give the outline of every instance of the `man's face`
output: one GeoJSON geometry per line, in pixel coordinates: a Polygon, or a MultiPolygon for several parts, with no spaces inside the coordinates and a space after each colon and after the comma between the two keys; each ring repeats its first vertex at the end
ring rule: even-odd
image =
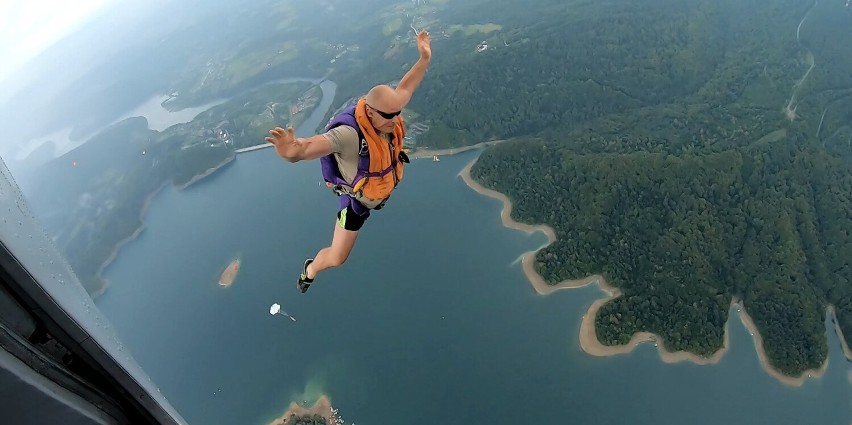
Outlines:
{"type": "Polygon", "coordinates": [[[375,107],[368,105],[366,109],[367,111],[367,115],[375,129],[383,133],[391,133],[393,132],[396,119],[396,115],[400,114],[398,110],[384,110],[380,109],[382,106],[375,107]]]}

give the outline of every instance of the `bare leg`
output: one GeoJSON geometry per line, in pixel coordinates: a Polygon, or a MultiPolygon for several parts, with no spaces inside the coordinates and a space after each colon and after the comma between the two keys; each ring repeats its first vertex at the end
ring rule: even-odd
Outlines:
{"type": "Polygon", "coordinates": [[[333,237],[331,245],[320,250],[314,258],[307,268],[307,275],[309,279],[314,279],[318,273],[326,269],[342,265],[347,259],[354,245],[359,231],[346,230],[335,221],[333,237]]]}

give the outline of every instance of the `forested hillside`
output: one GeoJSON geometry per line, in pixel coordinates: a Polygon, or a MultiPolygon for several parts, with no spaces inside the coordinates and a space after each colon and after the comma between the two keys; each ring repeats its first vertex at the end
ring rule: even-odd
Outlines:
{"type": "MultiPolygon", "coordinates": [[[[603,11],[624,1],[602,4],[584,27],[549,42],[577,46],[559,57],[566,65],[521,68],[553,84],[527,86],[528,92],[558,92],[545,107],[536,106],[546,95],[523,101],[507,90],[479,94],[476,99],[493,99],[500,109],[485,103],[470,138],[518,136],[518,140],[487,149],[471,172],[484,185],[506,193],[515,204],[514,219],[530,223],[547,223],[555,229],[558,241],[537,254],[536,268],[551,284],[600,272],[625,294],[602,307],[596,321],[598,338],[605,344],[623,344],[638,330],[661,334],[667,348],[707,355],[720,348],[731,297],[740,297],[760,330],[772,365],[791,376],[821,365],[827,354],[824,321],[826,304],[834,304],[846,340],[852,340],[852,270],[848,253],[852,251],[852,130],[852,80],[852,64],[833,39],[852,37],[852,13],[841,2],[767,1],[680,2],[652,1],[627,19],[603,11]],[[513,127],[512,104],[523,118],[537,120],[535,132],[513,127]],[[607,41],[621,22],[629,36],[612,45],[607,41]],[[571,85],[598,88],[599,93],[565,88],[571,85]],[[608,55],[626,45],[630,55],[608,55]],[[607,35],[592,38],[595,28],[607,35]]],[[[512,72],[494,64],[492,75],[512,72]]],[[[473,99],[455,95],[459,103],[473,99]]],[[[458,132],[468,125],[458,121],[458,132]]]]}

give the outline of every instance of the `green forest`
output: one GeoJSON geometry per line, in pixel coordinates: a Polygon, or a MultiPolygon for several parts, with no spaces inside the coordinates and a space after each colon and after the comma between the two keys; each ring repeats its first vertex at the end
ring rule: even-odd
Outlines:
{"type": "Polygon", "coordinates": [[[841,5],[789,0],[770,2],[679,2],[677,7],[660,0],[624,13],[606,13],[608,7],[629,10],[624,1],[585,7],[593,15],[579,15],[571,33],[562,35],[545,22],[536,29],[553,54],[540,56],[536,67],[522,66],[534,58],[500,57],[509,65],[483,64],[494,78],[477,80],[468,72],[456,74],[477,96],[456,96],[441,111],[449,134],[462,135],[464,141],[511,137],[515,140],[485,150],[471,171],[474,178],[486,186],[507,194],[514,203],[514,220],[552,225],[558,241],[537,254],[535,268],[551,284],[600,272],[624,295],[602,306],[596,321],[596,333],[603,344],[624,344],[639,330],[661,334],[667,350],[686,350],[707,357],[721,347],[731,299],[740,298],[761,332],[770,362],[785,374],[796,375],[821,365],[827,356],[825,306],[834,304],[844,337],[852,341],[852,178],[852,61],[830,37],[852,38],[852,27],[840,23],[852,15],[841,5]],[[529,72],[522,98],[507,94],[508,73],[529,72]],[[476,109],[474,99],[493,99],[493,103],[476,109]]]}

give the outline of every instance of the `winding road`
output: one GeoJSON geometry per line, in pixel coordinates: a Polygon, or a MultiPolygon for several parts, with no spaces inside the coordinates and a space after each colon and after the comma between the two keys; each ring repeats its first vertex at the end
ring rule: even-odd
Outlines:
{"type": "Polygon", "coordinates": [[[817,4],[819,0],[815,0],[805,14],[797,27],[796,34],[796,40],[800,47],[806,50],[806,60],[810,65],[803,77],[794,84],[790,100],[785,108],[785,114],[792,122],[796,117],[796,109],[798,105],[798,95],[801,87],[807,79],[815,66],[815,58],[812,52],[806,48],[801,43],[800,36],[801,28],[813,9],[817,4]]]}

